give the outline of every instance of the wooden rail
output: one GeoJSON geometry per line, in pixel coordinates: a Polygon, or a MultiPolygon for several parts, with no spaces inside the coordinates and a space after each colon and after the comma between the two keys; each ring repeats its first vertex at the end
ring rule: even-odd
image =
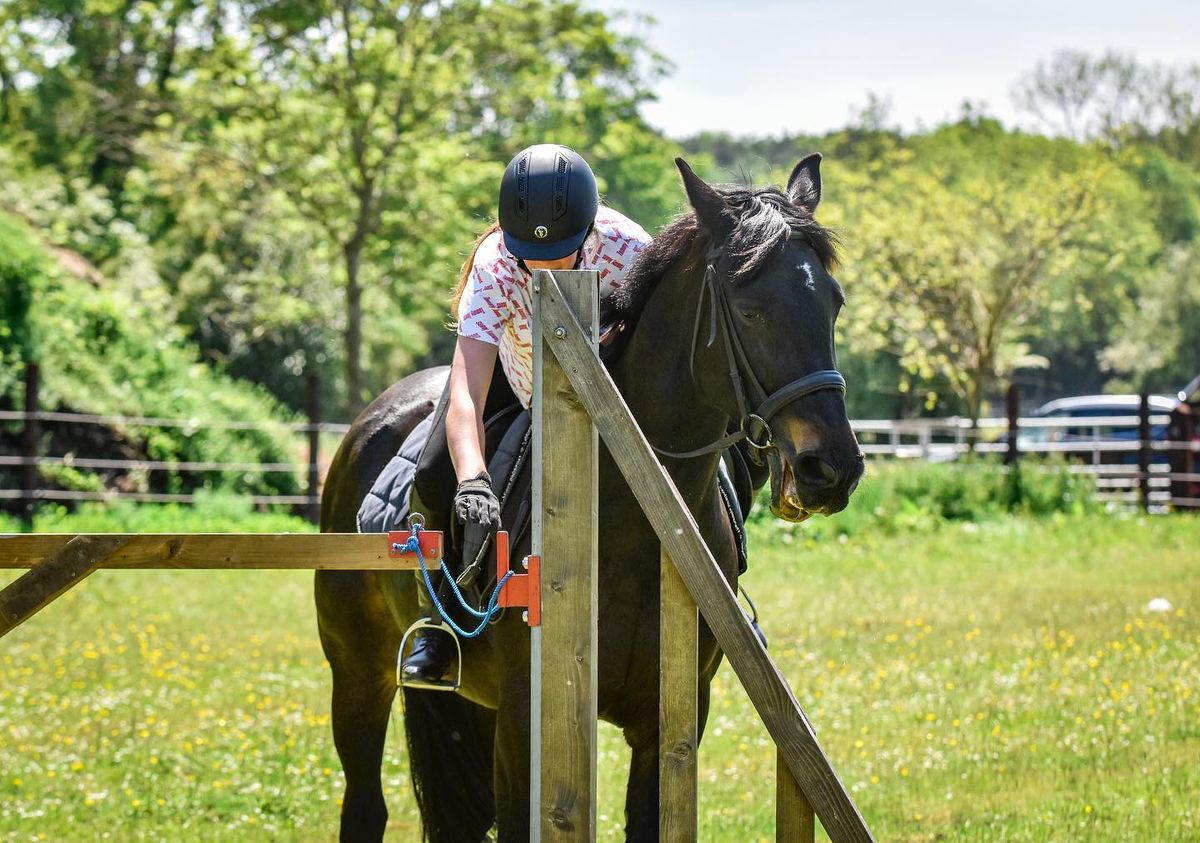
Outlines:
{"type": "MultiPolygon", "coordinates": [[[[314,570],[415,570],[419,564],[414,558],[391,558],[389,534],[298,533],[264,534],[208,533],[181,534],[0,534],[0,569],[30,569],[0,591],[0,638],[99,568],[134,570],[163,569],[314,570]]],[[[426,564],[431,570],[440,567],[441,546],[425,548],[426,564]]]]}
{"type": "MultiPolygon", "coordinates": [[[[164,534],[90,534],[123,539],[122,547],[103,561],[103,568],[126,569],[366,570],[416,569],[416,562],[388,557],[387,534],[329,533],[284,533],[262,534],[225,533],[164,534]]],[[[31,568],[80,534],[6,534],[0,535],[0,569],[31,568]]],[[[434,566],[439,562],[427,558],[427,565],[434,566]]]]}

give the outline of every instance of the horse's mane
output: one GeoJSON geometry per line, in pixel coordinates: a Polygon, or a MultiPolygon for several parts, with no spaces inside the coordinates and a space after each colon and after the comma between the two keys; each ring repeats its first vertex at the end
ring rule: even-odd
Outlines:
{"type": "MultiPolygon", "coordinates": [[[[734,282],[750,277],[772,253],[781,248],[788,238],[796,236],[805,239],[828,270],[837,264],[838,246],[836,235],[816,221],[808,210],[793,203],[783,191],[771,186],[753,189],[727,185],[719,189],[735,219],[735,225],[726,243],[729,271],[734,282]]],[[[668,225],[645,249],[631,268],[624,286],[615,303],[619,311],[635,319],[660,280],[682,259],[686,258],[693,264],[703,257],[709,238],[692,211],[681,216],[668,225]]]]}

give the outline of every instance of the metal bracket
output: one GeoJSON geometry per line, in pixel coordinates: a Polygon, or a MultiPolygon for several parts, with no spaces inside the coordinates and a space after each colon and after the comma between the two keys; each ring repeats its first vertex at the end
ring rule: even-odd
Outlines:
{"type": "MultiPolygon", "coordinates": [[[[418,533],[418,540],[427,568],[431,570],[438,570],[441,566],[441,561],[444,555],[442,532],[420,529],[418,533]]],[[[406,530],[388,532],[388,557],[394,559],[412,559],[415,563],[415,555],[405,549],[412,532],[406,530]]]]}
{"type": "MultiPolygon", "coordinates": [[[[540,575],[540,556],[528,556],[521,562],[527,573],[514,573],[501,590],[497,604],[503,608],[526,608],[525,619],[530,627],[540,626],[541,610],[540,575]]],[[[442,532],[420,529],[417,536],[428,569],[433,570],[440,568],[443,555],[443,536],[442,532]]],[[[510,542],[508,531],[498,531],[495,536],[497,568],[497,582],[510,570],[510,542]]],[[[391,531],[388,535],[389,558],[406,559],[416,556],[405,549],[411,535],[411,531],[391,531]]]]}
{"type": "MultiPolygon", "coordinates": [[[[524,558],[522,565],[528,573],[514,573],[505,584],[499,595],[498,606],[506,608],[525,608],[524,618],[530,627],[540,627],[541,615],[541,583],[540,556],[532,555],[524,558]]],[[[501,531],[496,534],[497,568],[497,577],[501,579],[510,571],[509,544],[508,532],[501,531]]]]}

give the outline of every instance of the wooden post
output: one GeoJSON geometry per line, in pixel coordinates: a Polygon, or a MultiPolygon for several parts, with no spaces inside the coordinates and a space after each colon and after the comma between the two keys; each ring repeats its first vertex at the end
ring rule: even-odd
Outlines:
{"type": "Polygon", "coordinates": [[[20,454],[24,461],[21,470],[21,499],[20,516],[27,529],[32,529],[33,522],[37,509],[37,492],[39,484],[39,471],[35,461],[39,455],[40,443],[40,425],[37,416],[39,409],[40,368],[37,362],[27,362],[25,371],[24,424],[22,432],[20,454]]]}
{"type": "Polygon", "coordinates": [[[665,549],[660,552],[660,636],[659,767],[659,840],[663,843],[690,843],[697,840],[697,763],[698,753],[697,720],[698,615],[696,605],[665,549]]]}
{"type": "Polygon", "coordinates": [[[308,463],[307,494],[310,499],[307,509],[308,519],[315,524],[319,524],[320,516],[319,485],[319,447],[321,416],[320,385],[319,375],[315,372],[308,372],[306,378],[306,401],[308,421],[308,463]]]}
{"type": "Polygon", "coordinates": [[[1004,460],[1006,465],[1014,465],[1019,457],[1018,435],[1019,399],[1019,392],[1016,383],[1011,383],[1006,394],[1006,413],[1008,425],[1008,434],[1007,447],[1004,460]]]}
{"type": "Polygon", "coordinates": [[[1195,418],[1191,406],[1186,403],[1181,403],[1171,411],[1168,436],[1173,445],[1169,452],[1170,470],[1170,491],[1172,506],[1176,511],[1195,510],[1195,499],[1200,498],[1200,485],[1195,477],[1196,469],[1196,453],[1192,449],[1192,443],[1195,436],[1195,418]]]}
{"type": "Polygon", "coordinates": [[[1150,418],[1150,404],[1148,394],[1144,392],[1140,395],[1138,432],[1139,440],[1138,460],[1139,476],[1139,501],[1141,509],[1145,512],[1149,510],[1152,449],[1151,445],[1150,418]]]}
{"type": "Polygon", "coordinates": [[[597,629],[598,489],[599,444],[596,430],[548,344],[582,328],[587,345],[596,354],[598,330],[598,273],[594,271],[538,271],[534,273],[534,499],[533,552],[542,556],[542,625],[533,630],[533,662],[531,666],[531,841],[595,841],[596,835],[597,707],[597,629]],[[568,320],[548,319],[540,306],[542,288],[556,288],[555,278],[576,318],[568,320]],[[553,443],[553,453],[546,452],[545,443],[553,443]]]}
{"type": "Polygon", "coordinates": [[[782,755],[777,750],[776,779],[776,843],[813,843],[815,836],[815,818],[813,809],[801,790],[782,755]]]}

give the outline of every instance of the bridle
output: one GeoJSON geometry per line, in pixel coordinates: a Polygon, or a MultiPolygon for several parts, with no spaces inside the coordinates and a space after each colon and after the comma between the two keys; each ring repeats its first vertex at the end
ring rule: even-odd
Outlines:
{"type": "MultiPolygon", "coordinates": [[[[711,246],[706,255],[707,265],[703,283],[708,292],[710,327],[706,347],[711,347],[720,332],[727,359],[729,377],[737,403],[739,415],[738,429],[705,446],[688,451],[672,452],[652,446],[659,455],[674,459],[684,459],[718,452],[744,440],[750,448],[750,457],[762,465],[762,452],[775,448],[775,439],[770,424],[775,415],[795,400],[825,390],[847,391],[845,379],[836,369],[819,370],[803,376],[768,394],[753,371],[735,324],[729,294],[728,275],[723,244],[711,246]]],[[[693,329],[689,365],[692,378],[695,383],[695,362],[706,295],[702,291],[699,297],[693,329]]],[[[793,233],[788,239],[804,239],[802,235],[793,233]]]]}

